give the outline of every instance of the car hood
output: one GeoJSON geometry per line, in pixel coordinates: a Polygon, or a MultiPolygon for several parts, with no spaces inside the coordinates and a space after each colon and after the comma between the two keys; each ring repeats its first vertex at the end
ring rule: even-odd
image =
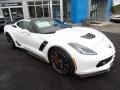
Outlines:
{"type": "Polygon", "coordinates": [[[71,27],[73,28],[68,28],[57,31],[55,32],[57,33],[49,34],[44,34],[38,35],[40,34],[34,35],[38,37],[38,38],[42,38],[42,39],[52,43],[53,42],[54,44],[57,43],[55,44],[59,43],[63,44],[68,43],[66,44],[71,43],[75,43],[88,47],[92,47],[98,45],[104,41],[105,37],[105,35],[98,31],[94,29],[82,27],[71,27]]]}
{"type": "Polygon", "coordinates": [[[94,29],[81,27],[72,27],[74,28],[69,28],[62,30],[57,31],[55,34],[55,38],[58,38],[56,39],[67,43],[77,43],[85,46],[89,46],[92,47],[96,45],[101,43],[101,41],[102,43],[104,39],[104,35],[98,31],[94,29]]]}

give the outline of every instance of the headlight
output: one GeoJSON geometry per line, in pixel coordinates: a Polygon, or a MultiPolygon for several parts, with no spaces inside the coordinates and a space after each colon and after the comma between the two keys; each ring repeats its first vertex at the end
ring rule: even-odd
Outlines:
{"type": "Polygon", "coordinates": [[[97,53],[90,49],[84,46],[74,43],[69,43],[69,45],[82,54],[87,55],[97,55],[97,53]]]}

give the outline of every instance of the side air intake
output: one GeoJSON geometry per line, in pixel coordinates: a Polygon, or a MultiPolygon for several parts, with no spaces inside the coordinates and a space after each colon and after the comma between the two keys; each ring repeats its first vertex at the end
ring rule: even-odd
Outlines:
{"type": "Polygon", "coordinates": [[[48,43],[47,41],[44,41],[41,45],[39,49],[40,51],[44,51],[43,50],[48,43]]]}

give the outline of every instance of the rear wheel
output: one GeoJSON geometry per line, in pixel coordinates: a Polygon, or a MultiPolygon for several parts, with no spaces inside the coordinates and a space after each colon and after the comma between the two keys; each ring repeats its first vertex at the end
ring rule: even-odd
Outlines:
{"type": "Polygon", "coordinates": [[[14,42],[11,36],[7,33],[6,34],[6,38],[8,42],[8,45],[13,49],[17,48],[16,47],[14,42]]]}
{"type": "Polygon", "coordinates": [[[61,74],[73,74],[75,71],[75,67],[73,62],[71,58],[68,53],[63,50],[59,48],[52,48],[54,49],[50,50],[49,55],[49,59],[53,68],[54,68],[54,70],[61,74]]]}

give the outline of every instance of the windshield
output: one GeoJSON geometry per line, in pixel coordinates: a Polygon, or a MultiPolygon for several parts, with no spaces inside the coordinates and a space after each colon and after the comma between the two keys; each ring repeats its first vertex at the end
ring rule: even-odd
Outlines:
{"type": "Polygon", "coordinates": [[[40,20],[42,19],[36,19],[38,20],[33,20],[32,23],[34,26],[34,27],[37,31],[39,33],[45,34],[54,33],[59,30],[63,29],[68,28],[68,26],[62,22],[56,19],[46,19],[40,20]]]}

